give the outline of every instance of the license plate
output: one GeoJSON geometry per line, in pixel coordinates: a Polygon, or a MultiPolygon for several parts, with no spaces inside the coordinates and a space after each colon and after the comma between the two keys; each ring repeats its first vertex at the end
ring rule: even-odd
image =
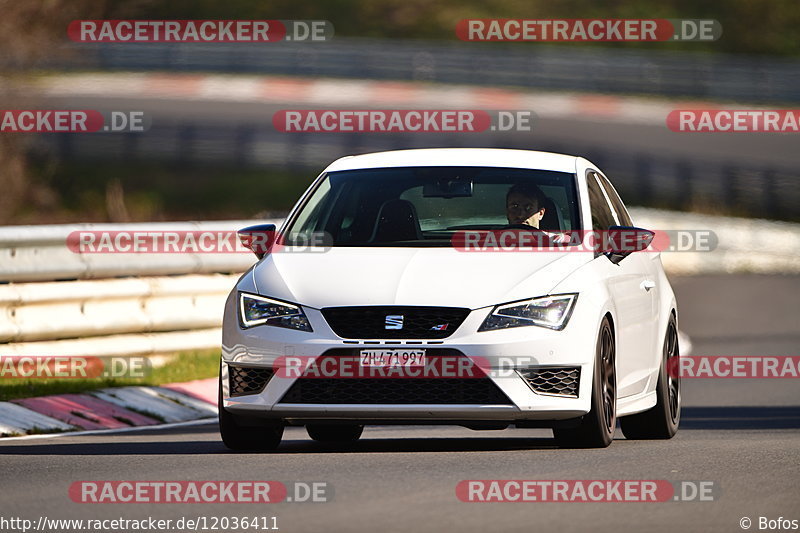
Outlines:
{"type": "Polygon", "coordinates": [[[426,357],[424,349],[409,350],[405,349],[374,349],[370,350],[360,350],[360,366],[365,367],[411,367],[424,366],[426,357]]]}

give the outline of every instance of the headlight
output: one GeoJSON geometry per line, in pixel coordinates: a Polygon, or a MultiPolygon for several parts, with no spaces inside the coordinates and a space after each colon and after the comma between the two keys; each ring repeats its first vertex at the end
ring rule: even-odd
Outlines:
{"type": "Polygon", "coordinates": [[[487,331],[508,328],[534,325],[559,330],[566,326],[577,299],[578,294],[562,294],[497,305],[478,330],[487,331]]]}
{"type": "Polygon", "coordinates": [[[241,325],[246,328],[263,324],[305,331],[313,331],[309,322],[300,306],[256,295],[244,293],[239,293],[239,306],[241,325]]]}

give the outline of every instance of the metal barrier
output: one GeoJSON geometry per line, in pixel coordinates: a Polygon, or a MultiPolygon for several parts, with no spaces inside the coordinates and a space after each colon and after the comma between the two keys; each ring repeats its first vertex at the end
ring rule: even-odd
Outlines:
{"type": "Polygon", "coordinates": [[[0,227],[0,317],[0,355],[78,355],[89,356],[148,355],[219,347],[223,301],[242,272],[256,261],[252,253],[77,253],[66,244],[68,236],[77,231],[136,232],[231,232],[255,222],[249,221],[125,224],[91,224],[0,227]]]}
{"type": "Polygon", "coordinates": [[[237,275],[216,274],[200,276],[194,275],[85,281],[31,283],[0,285],[0,304],[6,312],[6,319],[0,325],[0,342],[26,342],[130,333],[200,329],[219,326],[224,299],[236,281],[237,275]]]}
{"type": "Polygon", "coordinates": [[[67,238],[72,232],[87,231],[121,231],[134,229],[141,232],[154,231],[234,231],[253,223],[249,221],[222,221],[218,222],[178,222],[131,224],[93,224],[18,226],[0,227],[0,282],[20,282],[108,278],[122,276],[149,276],[162,275],[242,272],[254,262],[253,255],[245,253],[155,253],[139,254],[117,253],[74,253],[67,245],[67,238]]]}

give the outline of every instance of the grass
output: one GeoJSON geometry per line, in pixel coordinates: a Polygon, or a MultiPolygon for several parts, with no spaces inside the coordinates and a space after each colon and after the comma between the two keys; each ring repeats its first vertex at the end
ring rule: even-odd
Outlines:
{"type": "Polygon", "coordinates": [[[137,378],[103,378],[81,379],[0,379],[0,401],[58,394],[79,393],[111,387],[142,385],[158,385],[214,377],[218,374],[220,355],[219,350],[208,350],[206,351],[181,353],[163,366],[152,369],[147,377],[137,378]]]}

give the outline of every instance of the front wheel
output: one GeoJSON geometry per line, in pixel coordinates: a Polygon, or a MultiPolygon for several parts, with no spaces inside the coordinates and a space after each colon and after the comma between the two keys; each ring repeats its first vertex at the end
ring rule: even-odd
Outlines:
{"type": "Polygon", "coordinates": [[[612,328],[606,316],[602,322],[598,335],[592,387],[591,411],[584,416],[579,427],[575,428],[553,428],[553,434],[559,446],[570,448],[605,448],[611,444],[616,424],[616,381],[615,358],[615,342],[612,328]]]}
{"type": "Polygon", "coordinates": [[[679,355],[678,337],[675,318],[671,317],[667,328],[656,390],[657,403],[654,407],[644,412],[620,418],[621,430],[627,439],[632,440],[659,439],[668,439],[673,437],[677,431],[680,420],[681,403],[680,396],[680,379],[677,362],[679,355]]]}
{"type": "Polygon", "coordinates": [[[221,377],[218,398],[219,431],[223,442],[227,448],[237,451],[269,451],[277,448],[283,436],[284,426],[282,420],[263,420],[259,419],[245,420],[230,413],[224,409],[222,396],[221,377]]]}

